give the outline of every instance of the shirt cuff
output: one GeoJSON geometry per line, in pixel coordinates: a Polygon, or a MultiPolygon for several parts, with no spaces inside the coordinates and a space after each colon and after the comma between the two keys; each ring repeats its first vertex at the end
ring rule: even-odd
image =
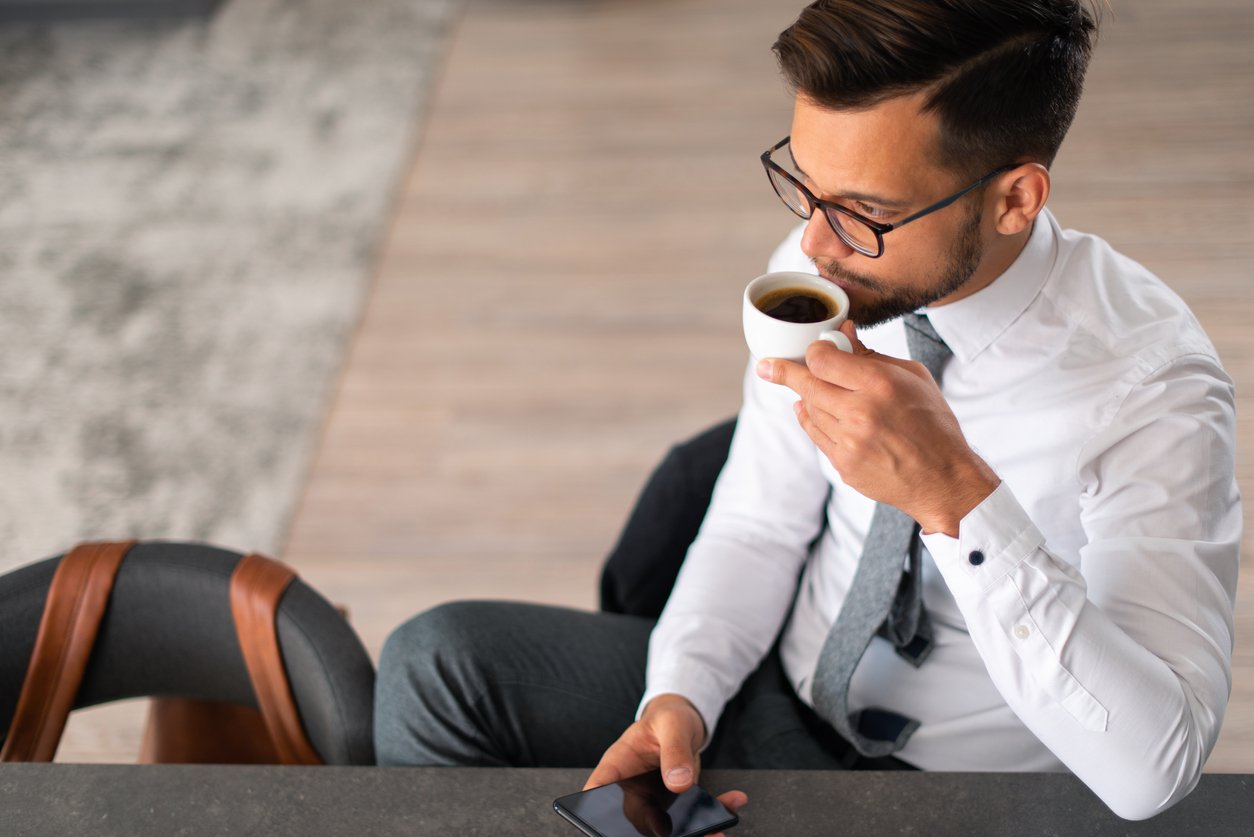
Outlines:
{"type": "Polygon", "coordinates": [[[958,602],[982,599],[986,591],[1018,566],[1044,544],[1044,536],[1032,522],[1004,480],[984,501],[965,516],[960,523],[958,538],[953,538],[943,533],[923,534],[921,538],[958,602]]]}

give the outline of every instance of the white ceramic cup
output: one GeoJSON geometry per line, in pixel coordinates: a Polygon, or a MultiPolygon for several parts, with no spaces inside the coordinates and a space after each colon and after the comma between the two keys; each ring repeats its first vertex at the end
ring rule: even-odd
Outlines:
{"type": "Polygon", "coordinates": [[[849,303],[846,293],[838,286],[819,276],[797,272],[776,272],[759,276],[747,285],[743,299],[743,329],[750,352],[756,359],[781,358],[796,361],[804,361],[805,352],[811,343],[820,339],[830,341],[843,351],[852,352],[852,346],[848,338],[836,329],[847,319],[849,303]],[[773,291],[792,287],[804,288],[817,292],[832,302],[835,314],[827,319],[811,323],[797,323],[776,319],[757,308],[757,302],[773,291]]]}

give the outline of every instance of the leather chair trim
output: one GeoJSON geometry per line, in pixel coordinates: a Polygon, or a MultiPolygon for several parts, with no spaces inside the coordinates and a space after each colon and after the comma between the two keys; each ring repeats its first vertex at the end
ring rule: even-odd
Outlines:
{"type": "Polygon", "coordinates": [[[306,737],[290,688],[277,636],[276,613],[279,600],[297,574],[283,563],[252,552],[240,560],[231,577],[230,590],[231,607],[242,653],[256,694],[260,711],[282,764],[319,765],[324,763],[306,737]]]}
{"type": "MultiPolygon", "coordinates": [[[[61,559],[52,579],[28,668],[1,755],[0,762],[50,762],[54,757],[91,655],[121,563],[136,541],[79,544],[61,559]]],[[[281,764],[319,765],[324,763],[307,739],[289,685],[278,640],[276,621],[278,603],[297,573],[278,561],[253,553],[241,558],[230,579],[231,611],[243,656],[265,725],[281,764]]]]}
{"type": "Polygon", "coordinates": [[[52,580],[27,672],[0,758],[1,762],[50,762],[54,757],[81,683],[108,603],[119,566],[136,541],[82,543],[66,554],[59,564],[52,580]]]}

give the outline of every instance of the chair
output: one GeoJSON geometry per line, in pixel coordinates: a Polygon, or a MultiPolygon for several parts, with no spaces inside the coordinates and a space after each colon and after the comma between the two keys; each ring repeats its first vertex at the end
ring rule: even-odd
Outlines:
{"type": "MultiPolygon", "coordinates": [[[[282,565],[264,558],[193,543],[147,542],[134,545],[83,545],[73,551],[91,550],[88,560],[117,560],[111,593],[99,575],[82,583],[83,603],[96,596],[104,610],[96,635],[79,641],[86,664],[74,689],[72,660],[62,673],[45,668],[31,688],[69,688],[62,708],[45,699],[26,700],[26,718],[36,717],[42,742],[35,747],[6,734],[4,746],[10,760],[51,760],[68,710],[134,697],[158,697],[148,731],[169,732],[179,718],[227,717],[229,730],[186,729],[190,737],[227,742],[250,722],[257,737],[253,754],[241,756],[238,750],[198,758],[196,751],[178,756],[146,734],[146,753],[151,761],[269,761],[283,763],[373,764],[373,714],[374,668],[359,638],[336,608],[282,565]],[[292,711],[288,731],[277,728],[273,709],[285,696],[292,711]],[[257,670],[266,666],[264,637],[268,630],[274,676],[267,681],[257,670]],[[240,642],[263,649],[247,658],[240,642]],[[266,589],[275,605],[267,611],[266,589]]],[[[59,556],[0,575],[0,731],[10,731],[39,633],[54,576],[66,556],[59,556]]]]}
{"type": "Polygon", "coordinates": [[[618,541],[603,566],[600,579],[600,606],[603,611],[656,619],[661,613],[689,547],[699,530],[710,502],[715,483],[726,461],[737,422],[734,418],[722,422],[673,447],[649,477],[626,523],[618,541]]]}

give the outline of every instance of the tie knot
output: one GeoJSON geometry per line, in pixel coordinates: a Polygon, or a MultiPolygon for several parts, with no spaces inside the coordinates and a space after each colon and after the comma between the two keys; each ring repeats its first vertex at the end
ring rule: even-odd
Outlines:
{"type": "Polygon", "coordinates": [[[915,313],[910,313],[903,316],[909,353],[911,358],[922,363],[929,371],[939,384],[945,363],[952,356],[952,352],[936,331],[927,316],[915,313]]]}

